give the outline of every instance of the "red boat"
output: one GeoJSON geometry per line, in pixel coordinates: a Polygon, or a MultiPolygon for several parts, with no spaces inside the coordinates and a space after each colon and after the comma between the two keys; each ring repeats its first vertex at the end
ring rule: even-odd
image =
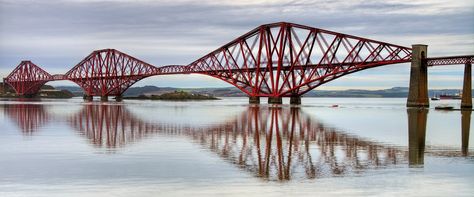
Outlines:
{"type": "Polygon", "coordinates": [[[448,94],[442,94],[438,96],[440,97],[438,98],[443,99],[461,99],[462,96],[459,94],[452,95],[448,94]]]}

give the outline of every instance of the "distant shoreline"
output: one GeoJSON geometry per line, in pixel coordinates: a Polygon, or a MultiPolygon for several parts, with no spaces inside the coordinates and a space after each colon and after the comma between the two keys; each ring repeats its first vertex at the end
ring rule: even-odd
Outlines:
{"type": "MultiPolygon", "coordinates": [[[[153,100],[150,98],[140,98],[141,94],[147,97],[155,96],[154,100],[214,100],[218,97],[246,97],[249,96],[237,88],[233,87],[215,88],[176,88],[168,87],[144,86],[142,87],[132,87],[123,93],[123,98],[131,100],[153,100]],[[210,96],[214,98],[198,97],[191,98],[187,95],[188,98],[161,98],[157,95],[169,94],[176,92],[186,92],[192,95],[199,95],[210,96]]],[[[408,94],[408,87],[393,87],[393,88],[377,90],[352,89],[344,90],[322,90],[316,89],[308,92],[301,97],[310,98],[407,98],[408,94]]],[[[77,86],[60,86],[54,87],[45,85],[36,97],[37,98],[69,98],[79,96],[83,96],[83,90],[77,86]]],[[[429,97],[433,97],[442,94],[459,94],[461,90],[459,89],[429,89],[429,97]]],[[[5,91],[0,91],[0,98],[19,98],[9,86],[5,86],[5,91]]]]}
{"type": "Polygon", "coordinates": [[[37,94],[26,96],[21,96],[16,94],[14,90],[9,85],[5,85],[2,83],[0,83],[0,98],[47,98],[64,99],[68,99],[73,97],[77,95],[75,95],[71,92],[67,90],[63,89],[57,89],[52,86],[48,85],[43,85],[37,94]]]}
{"type": "MultiPolygon", "coordinates": [[[[140,95],[148,95],[146,96],[157,95],[178,91],[185,91],[194,94],[211,95],[215,97],[247,97],[247,95],[236,87],[212,88],[178,88],[168,87],[146,86],[141,87],[132,87],[123,93],[123,97],[137,97],[140,95]]],[[[352,89],[346,90],[320,90],[318,89],[312,90],[301,96],[303,97],[322,97],[329,98],[327,97],[356,98],[406,98],[408,94],[408,87],[395,87],[387,89],[373,90],[352,89]]],[[[458,89],[431,89],[429,92],[429,97],[431,97],[442,94],[456,94],[461,91],[458,89]]],[[[68,90],[77,96],[82,96],[82,90],[80,87],[68,86],[58,86],[57,89],[61,89],[68,90]]]]}
{"type": "Polygon", "coordinates": [[[159,95],[150,95],[152,96],[141,95],[134,97],[133,96],[123,97],[123,99],[136,100],[158,100],[177,101],[186,101],[191,100],[189,101],[200,100],[220,100],[220,99],[210,95],[199,94],[195,93],[191,93],[183,91],[176,91],[174,92],[166,93],[159,95]]]}

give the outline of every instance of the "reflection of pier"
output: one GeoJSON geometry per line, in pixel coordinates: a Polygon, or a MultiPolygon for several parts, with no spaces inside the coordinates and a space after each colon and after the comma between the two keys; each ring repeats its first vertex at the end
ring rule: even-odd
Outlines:
{"type": "Polygon", "coordinates": [[[469,146],[469,138],[471,119],[472,110],[461,110],[461,137],[462,135],[461,144],[461,152],[458,151],[458,149],[448,148],[441,148],[444,150],[436,150],[436,147],[426,147],[425,145],[427,120],[428,110],[423,108],[408,108],[407,111],[408,115],[408,119],[409,155],[409,162],[410,166],[415,167],[419,167],[423,166],[424,162],[424,155],[427,154],[447,157],[460,156],[469,156],[468,152],[469,146]]]}
{"type": "Polygon", "coordinates": [[[409,145],[409,162],[410,166],[423,165],[424,161],[425,146],[426,130],[426,126],[427,116],[428,110],[423,108],[410,108],[406,111],[408,112],[408,129],[409,135],[408,133],[409,142],[408,147],[409,145]]]}
{"type": "Polygon", "coordinates": [[[462,121],[461,119],[462,128],[462,153],[465,157],[466,156],[468,155],[469,139],[470,127],[471,121],[471,117],[472,111],[470,110],[463,110],[461,111],[462,115],[462,121]]]}

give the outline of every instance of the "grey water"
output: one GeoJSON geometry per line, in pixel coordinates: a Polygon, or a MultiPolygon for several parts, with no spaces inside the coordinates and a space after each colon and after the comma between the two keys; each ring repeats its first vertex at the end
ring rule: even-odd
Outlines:
{"type": "Polygon", "coordinates": [[[459,106],[459,101],[453,100],[432,101],[430,109],[406,109],[405,98],[302,98],[302,106],[278,105],[248,105],[248,98],[226,98],[216,101],[170,102],[162,101],[86,102],[77,98],[62,100],[0,100],[0,196],[228,196],[474,196],[474,166],[471,111],[438,111],[433,108],[438,105],[459,106]]]}

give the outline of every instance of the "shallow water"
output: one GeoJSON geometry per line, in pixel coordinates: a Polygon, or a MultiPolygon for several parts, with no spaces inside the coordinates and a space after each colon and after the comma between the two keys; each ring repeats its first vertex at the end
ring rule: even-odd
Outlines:
{"type": "Polygon", "coordinates": [[[429,110],[406,110],[405,99],[347,98],[303,98],[301,107],[291,107],[287,105],[248,105],[248,98],[227,98],[217,101],[181,102],[146,101],[126,101],[119,103],[84,102],[79,98],[66,100],[50,100],[32,101],[0,100],[0,196],[250,196],[417,196],[473,196],[474,158],[472,140],[469,130],[472,126],[471,111],[438,111],[433,109],[436,105],[447,104],[457,107],[460,101],[435,101],[429,110]],[[338,103],[337,109],[330,106],[338,103]]]}

